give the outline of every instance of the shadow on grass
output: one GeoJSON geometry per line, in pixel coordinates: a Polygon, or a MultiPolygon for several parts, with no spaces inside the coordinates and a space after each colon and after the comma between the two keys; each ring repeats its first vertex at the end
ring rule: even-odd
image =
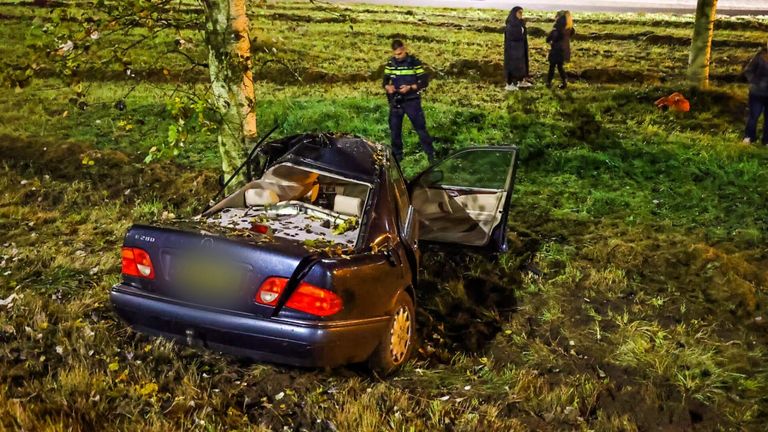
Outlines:
{"type": "MultiPolygon", "coordinates": [[[[59,142],[36,138],[25,138],[7,135],[0,135],[0,158],[10,167],[22,172],[30,172],[36,175],[49,175],[56,180],[69,181],[91,181],[95,190],[106,193],[107,198],[132,203],[136,197],[154,195],[171,205],[180,207],[195,202],[205,202],[216,190],[216,174],[205,171],[189,170],[169,162],[145,164],[119,151],[106,149],[98,150],[86,144],[75,142],[59,142]]],[[[61,204],[62,197],[53,195],[40,204],[54,206],[61,204]]]]}

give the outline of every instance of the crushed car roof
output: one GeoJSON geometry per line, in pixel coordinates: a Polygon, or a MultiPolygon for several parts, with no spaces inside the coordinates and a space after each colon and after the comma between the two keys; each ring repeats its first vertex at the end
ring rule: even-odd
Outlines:
{"type": "Polygon", "coordinates": [[[299,165],[315,167],[354,180],[371,183],[375,180],[379,167],[385,160],[387,152],[382,145],[372,143],[358,136],[322,134],[307,134],[290,137],[271,143],[272,151],[281,151],[274,148],[281,147],[284,155],[278,159],[277,163],[283,163],[288,162],[299,165]]]}

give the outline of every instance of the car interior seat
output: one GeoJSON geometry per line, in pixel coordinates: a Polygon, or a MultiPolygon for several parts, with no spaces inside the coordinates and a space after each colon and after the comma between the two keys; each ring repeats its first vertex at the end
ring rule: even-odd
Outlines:
{"type": "Polygon", "coordinates": [[[266,189],[255,189],[249,189],[245,191],[245,203],[247,207],[258,206],[273,205],[279,202],[280,200],[278,196],[274,191],[266,189]]]}
{"type": "Polygon", "coordinates": [[[362,211],[362,199],[355,197],[337,194],[334,199],[333,211],[340,214],[350,216],[359,217],[362,211]]]}

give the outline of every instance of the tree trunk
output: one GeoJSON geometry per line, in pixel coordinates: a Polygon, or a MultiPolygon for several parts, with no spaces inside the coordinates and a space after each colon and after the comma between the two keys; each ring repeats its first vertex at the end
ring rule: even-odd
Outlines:
{"type": "Polygon", "coordinates": [[[708,84],[709,76],[709,68],[711,57],[711,45],[713,34],[716,11],[717,0],[698,0],[691,46],[689,58],[689,68],[688,73],[690,82],[697,87],[706,88],[708,84]]]}
{"type": "Polygon", "coordinates": [[[246,0],[202,0],[205,7],[205,38],[209,53],[209,68],[214,100],[220,115],[218,142],[221,156],[224,175],[227,179],[245,159],[248,145],[257,135],[254,88],[252,79],[249,28],[249,21],[246,14],[246,0]]]}

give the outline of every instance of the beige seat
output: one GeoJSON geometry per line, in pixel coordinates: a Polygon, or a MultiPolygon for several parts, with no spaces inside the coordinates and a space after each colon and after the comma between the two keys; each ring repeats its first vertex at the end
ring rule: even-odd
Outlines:
{"type": "Polygon", "coordinates": [[[245,204],[249,207],[254,206],[258,206],[273,205],[279,202],[279,197],[274,191],[265,189],[249,189],[245,191],[245,204]]]}
{"type": "Polygon", "coordinates": [[[484,245],[490,236],[494,227],[499,223],[502,214],[499,210],[500,206],[504,201],[505,193],[501,191],[494,193],[479,193],[450,196],[446,190],[436,189],[419,188],[413,192],[413,202],[420,219],[420,238],[426,240],[450,242],[476,246],[484,245]]]}
{"type": "Polygon", "coordinates": [[[334,199],[334,206],[333,208],[334,212],[344,215],[350,216],[359,217],[362,211],[362,201],[360,198],[337,194],[334,199]]]}

